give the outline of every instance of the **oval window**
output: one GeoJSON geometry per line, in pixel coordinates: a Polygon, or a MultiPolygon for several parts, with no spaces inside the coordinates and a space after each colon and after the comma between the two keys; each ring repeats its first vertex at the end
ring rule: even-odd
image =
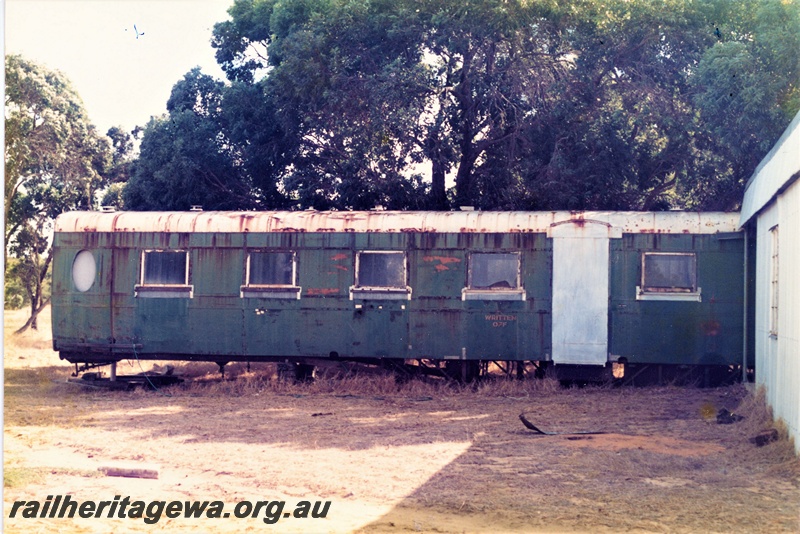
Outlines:
{"type": "Polygon", "coordinates": [[[96,263],[92,252],[86,250],[82,250],[75,257],[72,268],[72,276],[75,287],[79,292],[84,292],[91,288],[95,280],[96,274],[96,263]]]}

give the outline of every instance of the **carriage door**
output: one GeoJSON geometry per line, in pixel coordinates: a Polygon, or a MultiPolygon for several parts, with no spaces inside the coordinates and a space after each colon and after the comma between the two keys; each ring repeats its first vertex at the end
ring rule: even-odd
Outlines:
{"type": "Polygon", "coordinates": [[[605,365],[608,359],[609,257],[609,239],[621,237],[621,231],[613,228],[607,223],[590,220],[571,220],[552,224],[547,233],[553,240],[552,309],[552,362],[558,364],[605,365]]]}

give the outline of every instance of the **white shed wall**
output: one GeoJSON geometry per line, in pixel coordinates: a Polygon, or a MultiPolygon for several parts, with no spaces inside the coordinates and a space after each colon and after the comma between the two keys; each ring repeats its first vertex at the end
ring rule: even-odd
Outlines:
{"type": "Polygon", "coordinates": [[[772,406],[775,416],[784,420],[794,438],[796,450],[800,454],[800,182],[795,182],[759,213],[757,220],[756,305],[755,333],[756,339],[756,371],[757,383],[766,387],[768,403],[772,406]],[[770,336],[772,254],[773,250],[771,230],[778,225],[778,309],[777,336],[770,336]]]}

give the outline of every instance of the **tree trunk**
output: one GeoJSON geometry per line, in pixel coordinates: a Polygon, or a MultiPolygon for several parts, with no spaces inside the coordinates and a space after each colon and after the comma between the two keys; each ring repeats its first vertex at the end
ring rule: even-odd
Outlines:
{"type": "Polygon", "coordinates": [[[469,50],[464,53],[459,83],[453,90],[453,95],[457,102],[460,125],[459,124],[460,138],[458,142],[461,151],[459,164],[456,176],[456,207],[469,206],[475,206],[475,196],[473,178],[473,169],[479,153],[475,144],[475,134],[476,106],[472,95],[471,70],[472,61],[474,56],[474,51],[469,50]]]}
{"type": "Polygon", "coordinates": [[[38,330],[37,311],[37,306],[39,303],[39,296],[38,294],[33,298],[31,300],[31,314],[29,320],[25,323],[30,325],[30,328],[34,330],[38,330]]]}
{"type": "MultiPolygon", "coordinates": [[[[31,303],[31,315],[27,321],[21,328],[14,332],[16,334],[21,334],[29,328],[38,329],[37,316],[50,302],[50,296],[43,300],[43,289],[48,270],[53,258],[53,250],[51,246],[41,267],[38,273],[31,284],[30,278],[26,283],[26,287],[31,303]]],[[[38,255],[32,262],[34,266],[39,264],[38,255]]]]}
{"type": "Polygon", "coordinates": [[[473,172],[475,162],[477,161],[478,153],[475,148],[474,144],[470,143],[463,144],[461,158],[456,176],[456,207],[459,208],[463,206],[474,206],[477,200],[475,192],[473,172]]]}
{"type": "MultiPolygon", "coordinates": [[[[15,335],[21,334],[26,331],[30,327],[36,324],[38,314],[50,303],[50,298],[46,298],[41,304],[38,308],[33,308],[31,316],[23,326],[14,332],[15,335]]],[[[36,330],[36,325],[32,327],[36,330]]]]}
{"type": "Polygon", "coordinates": [[[449,210],[450,207],[447,199],[445,183],[446,176],[445,165],[437,158],[432,159],[432,184],[430,202],[431,209],[436,210],[449,210]]]}

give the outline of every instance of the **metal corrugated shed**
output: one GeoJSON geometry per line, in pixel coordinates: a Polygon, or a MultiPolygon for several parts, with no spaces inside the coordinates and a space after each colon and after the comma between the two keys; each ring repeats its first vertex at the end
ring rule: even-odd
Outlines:
{"type": "Polygon", "coordinates": [[[545,232],[554,224],[566,221],[590,221],[606,224],[624,233],[665,233],[708,234],[738,231],[740,214],[716,212],[597,212],[593,211],[511,212],[401,212],[397,211],[353,212],[323,212],[311,211],[289,212],[209,212],[71,212],[60,215],[55,224],[55,232],[167,232],[172,233],[205,232],[227,233],[252,232],[429,232],[445,233],[488,232],[508,233],[521,232],[545,232]]]}
{"type": "Polygon", "coordinates": [[[800,177],[800,111],[798,113],[773,148],[761,162],[748,182],[746,186],[741,212],[740,225],[744,226],[750,219],[774,199],[776,195],[800,177]]]}
{"type": "Polygon", "coordinates": [[[758,384],[765,386],[768,402],[773,409],[776,417],[784,420],[795,439],[796,449],[800,453],[800,361],[800,278],[800,197],[800,185],[796,183],[758,214],[756,236],[756,276],[755,323],[756,379],[758,384]],[[774,246],[776,236],[778,245],[777,256],[778,293],[777,306],[777,326],[771,316],[773,271],[776,258],[774,246]]]}
{"type": "Polygon", "coordinates": [[[755,324],[756,379],[758,384],[765,387],[768,403],[773,409],[775,417],[783,419],[795,441],[796,451],[800,453],[800,362],[797,356],[800,350],[800,245],[800,149],[800,114],[799,112],[773,149],[760,164],[746,188],[740,224],[755,223],[756,247],[755,324]]]}

